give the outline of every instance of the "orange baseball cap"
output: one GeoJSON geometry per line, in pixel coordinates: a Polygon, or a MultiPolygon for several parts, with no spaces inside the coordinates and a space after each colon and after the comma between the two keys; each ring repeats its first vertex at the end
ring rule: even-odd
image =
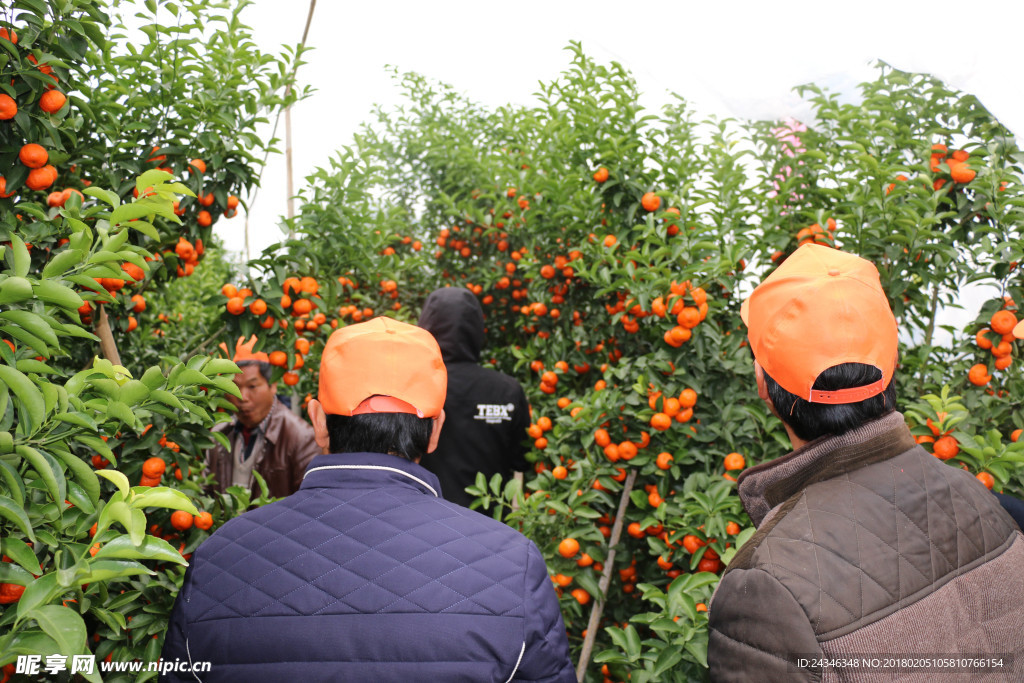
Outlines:
{"type": "Polygon", "coordinates": [[[858,402],[881,393],[893,378],[898,356],[897,325],[874,265],[863,258],[821,245],[808,244],[799,248],[762,282],[742,304],[741,316],[748,329],[748,337],[753,353],[765,372],[789,392],[813,403],[839,404],[858,402]],[[881,379],[869,385],[833,391],[813,390],[814,382],[823,371],[833,366],[851,362],[874,366],[881,371],[881,379]]]}
{"type": "Polygon", "coordinates": [[[432,335],[424,329],[385,317],[377,317],[368,322],[347,326],[332,333],[323,349],[319,377],[319,400],[327,414],[348,416],[375,412],[416,414],[421,417],[438,416],[443,408],[447,389],[447,373],[438,344],[432,335]]]}
{"type": "Polygon", "coordinates": [[[1017,323],[1012,332],[1015,337],[1019,339],[1024,339],[1024,320],[1017,323]]]}
{"type": "MultiPolygon", "coordinates": [[[[235,362],[254,361],[269,362],[269,356],[264,352],[253,352],[253,348],[259,339],[253,334],[248,341],[243,343],[244,337],[239,337],[236,343],[235,352],[231,359],[235,362]]],[[[223,351],[225,355],[230,355],[226,344],[222,342],[218,347],[223,351]]]]}

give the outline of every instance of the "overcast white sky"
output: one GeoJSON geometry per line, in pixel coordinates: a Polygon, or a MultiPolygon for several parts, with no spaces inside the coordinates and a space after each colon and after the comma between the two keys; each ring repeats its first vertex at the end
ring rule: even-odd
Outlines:
{"type": "MultiPolygon", "coordinates": [[[[649,106],[658,107],[669,100],[668,92],[679,92],[702,113],[749,118],[802,117],[808,110],[790,89],[811,81],[852,92],[856,84],[874,77],[870,63],[879,58],[903,70],[929,72],[975,95],[1012,131],[1024,131],[1024,46],[1024,3],[1020,0],[978,0],[972,3],[943,0],[863,0],[858,3],[821,1],[645,2],[526,0],[517,3],[387,0],[365,3],[318,0],[307,43],[313,48],[298,78],[319,90],[292,110],[295,190],[300,190],[306,176],[348,142],[375,103],[397,103],[397,92],[384,68],[389,64],[447,82],[482,104],[531,103],[538,81],[549,81],[568,65],[567,42],[579,39],[587,53],[602,62],[617,60],[633,72],[649,106]]],[[[257,0],[243,14],[262,49],[300,41],[309,5],[306,0],[257,0]]],[[[287,211],[284,155],[271,157],[249,220],[252,255],[280,238],[279,218],[287,211]]],[[[243,249],[243,220],[219,221],[218,233],[230,249],[243,249]]]]}
{"type": "MultiPolygon", "coordinates": [[[[586,52],[600,62],[619,61],[636,76],[646,106],[660,108],[676,91],[701,113],[756,119],[806,118],[809,110],[792,91],[792,87],[812,81],[838,92],[854,92],[858,83],[875,78],[871,64],[879,58],[900,69],[934,74],[953,86],[976,95],[993,114],[1019,136],[1024,129],[1024,0],[862,0],[856,3],[825,0],[698,2],[681,0],[632,3],[604,0],[525,0],[515,3],[444,1],[379,0],[369,3],[318,0],[307,44],[313,48],[299,72],[299,81],[318,90],[292,111],[295,192],[302,188],[305,178],[350,140],[375,103],[394,104],[400,99],[384,66],[391,65],[446,82],[476,101],[489,106],[532,103],[538,81],[552,81],[570,63],[565,47],[571,40],[581,41],[586,52]]],[[[252,256],[283,237],[278,222],[286,212],[285,156],[271,156],[248,221],[252,256]]],[[[308,0],[256,0],[242,15],[263,50],[300,41],[309,7],[308,0]]],[[[217,223],[217,232],[230,250],[244,250],[244,217],[217,223]]],[[[952,314],[942,322],[961,325],[975,317],[977,309],[952,314]]],[[[284,141],[283,117],[278,136],[284,141]]]]}

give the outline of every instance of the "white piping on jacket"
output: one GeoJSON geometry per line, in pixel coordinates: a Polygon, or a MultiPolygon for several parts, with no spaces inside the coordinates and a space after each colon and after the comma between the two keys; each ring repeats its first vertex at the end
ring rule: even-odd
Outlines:
{"type": "Polygon", "coordinates": [[[185,642],[186,652],[189,659],[189,669],[195,679],[201,683],[202,681],[195,672],[194,667],[193,661],[191,656],[188,639],[187,636],[185,642]]]}
{"type": "Polygon", "coordinates": [[[510,683],[514,678],[520,664],[523,656],[525,652],[525,640],[522,645],[521,650],[514,669],[513,669],[512,673],[506,683],[510,683]]]}
{"type": "Polygon", "coordinates": [[[427,488],[436,497],[440,498],[438,492],[426,482],[419,478],[413,475],[396,468],[381,466],[374,466],[366,465],[362,466],[354,465],[335,465],[325,466],[327,465],[313,468],[307,471],[303,478],[314,472],[321,470],[340,469],[353,469],[380,470],[398,473],[415,481],[427,488]]]}

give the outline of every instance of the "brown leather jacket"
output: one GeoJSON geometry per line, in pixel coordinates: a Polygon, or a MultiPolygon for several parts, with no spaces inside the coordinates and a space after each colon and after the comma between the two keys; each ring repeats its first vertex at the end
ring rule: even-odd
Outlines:
{"type": "MultiPolygon", "coordinates": [[[[276,400],[274,406],[262,425],[264,436],[261,447],[257,444],[258,451],[249,456],[255,459],[255,470],[265,479],[271,497],[284,497],[298,490],[308,464],[317,455],[322,454],[316,443],[312,427],[294,414],[282,403],[276,400]]],[[[218,444],[207,453],[207,466],[218,482],[217,491],[224,492],[232,484],[232,451],[218,444]]],[[[225,433],[233,449],[236,439],[242,439],[240,431],[236,429],[237,420],[216,425],[213,431],[225,433]]],[[[258,486],[254,483],[252,488],[254,497],[258,494],[258,486]]]]}
{"type": "Polygon", "coordinates": [[[1022,681],[1024,672],[1024,536],[996,498],[969,473],[942,463],[915,443],[900,413],[893,412],[843,435],[820,438],[786,456],[745,471],[739,479],[739,494],[758,531],[733,557],[710,603],[708,659],[712,681],[968,681],[982,673],[982,681],[1022,681]],[[987,660],[973,673],[965,660],[987,660]]]}

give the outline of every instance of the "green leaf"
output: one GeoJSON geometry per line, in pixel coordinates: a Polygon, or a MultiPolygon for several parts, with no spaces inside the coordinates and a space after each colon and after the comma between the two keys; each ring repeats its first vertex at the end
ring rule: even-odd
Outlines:
{"type": "Polygon", "coordinates": [[[94,506],[98,503],[100,494],[100,484],[95,470],[80,458],[66,450],[55,448],[53,453],[66,464],[76,480],[83,489],[94,506]]]}
{"type": "Polygon", "coordinates": [[[163,374],[158,366],[152,366],[145,371],[140,381],[151,391],[163,386],[165,379],[163,374]]]}
{"type": "Polygon", "coordinates": [[[59,342],[57,337],[50,325],[44,319],[37,315],[28,311],[19,310],[0,311],[0,320],[7,320],[15,323],[52,346],[59,346],[59,342]]]}
{"type": "Polygon", "coordinates": [[[242,371],[232,360],[220,358],[213,358],[207,364],[203,366],[203,373],[208,376],[223,374],[237,374],[242,371]]]}
{"type": "Polygon", "coordinates": [[[45,605],[36,608],[27,613],[25,617],[36,621],[40,628],[57,643],[60,652],[66,655],[81,654],[87,652],[86,646],[87,632],[86,626],[80,615],[74,611],[66,607],[55,605],[45,605]]]}
{"type": "Polygon", "coordinates": [[[93,186],[83,189],[83,194],[97,198],[115,208],[120,205],[120,197],[114,192],[98,187],[91,187],[93,186]]]}
{"type": "Polygon", "coordinates": [[[103,544],[94,557],[98,560],[106,558],[144,560],[152,560],[182,564],[188,563],[177,550],[164,540],[147,534],[139,545],[133,544],[128,536],[120,536],[103,544]]]}
{"type": "Polygon", "coordinates": [[[35,543],[36,540],[32,526],[22,506],[15,503],[15,501],[5,496],[0,495],[0,515],[11,522],[20,529],[22,533],[35,543]]]}
{"type": "Polygon", "coordinates": [[[128,497],[130,493],[130,484],[126,475],[116,470],[103,469],[94,471],[96,475],[107,479],[115,484],[124,497],[128,497]]]}
{"type": "Polygon", "coordinates": [[[198,515],[199,511],[188,497],[181,490],[163,486],[156,487],[136,487],[135,495],[131,497],[130,506],[136,509],[155,507],[186,511],[194,515],[198,515]]]}
{"type": "Polygon", "coordinates": [[[683,656],[681,649],[678,645],[665,645],[659,654],[654,666],[652,673],[655,678],[659,677],[673,668],[682,660],[683,656]]]}
{"type": "Polygon", "coordinates": [[[58,584],[55,571],[41,576],[28,585],[17,605],[17,622],[22,621],[28,613],[38,607],[49,603],[65,589],[58,584]]]}
{"type": "Polygon", "coordinates": [[[18,445],[14,451],[29,463],[38,473],[54,502],[62,505],[66,498],[66,481],[62,470],[52,456],[38,451],[26,445],[18,445]]]}
{"type": "Polygon", "coordinates": [[[183,404],[179,401],[177,397],[165,390],[158,390],[151,391],[150,397],[159,402],[179,410],[184,410],[183,404]]]}
{"type": "Polygon", "coordinates": [[[75,312],[84,305],[84,300],[75,291],[52,280],[42,280],[33,285],[33,293],[35,297],[45,302],[59,306],[71,312],[75,312]]]}
{"type": "Polygon", "coordinates": [[[13,263],[13,271],[15,276],[23,278],[27,276],[29,272],[31,264],[31,257],[23,240],[15,233],[11,233],[10,238],[13,263]]]}
{"type": "Polygon", "coordinates": [[[120,400],[125,404],[129,406],[136,406],[146,399],[150,394],[150,390],[141,380],[131,380],[120,386],[120,400]]]}
{"type": "Polygon", "coordinates": [[[23,507],[25,499],[25,490],[24,483],[20,475],[13,465],[3,460],[0,460],[0,475],[6,483],[9,491],[13,499],[19,508],[23,507]]]}
{"type": "Polygon", "coordinates": [[[630,661],[634,662],[639,659],[641,652],[641,640],[637,631],[630,623],[624,630],[625,642],[625,652],[630,661]]]}
{"type": "Polygon", "coordinates": [[[24,277],[12,276],[0,282],[0,304],[17,303],[30,299],[33,295],[32,283],[24,277]]]}
{"type": "Polygon", "coordinates": [[[98,581],[103,581],[135,575],[145,574],[154,575],[153,571],[136,561],[123,559],[111,559],[97,560],[93,558],[89,563],[89,571],[82,575],[77,580],[82,583],[92,583],[98,581]]]}
{"type": "Polygon", "coordinates": [[[46,279],[63,275],[70,268],[81,263],[84,257],[84,253],[80,250],[70,248],[61,252],[48,262],[42,271],[41,277],[46,279]]]}

